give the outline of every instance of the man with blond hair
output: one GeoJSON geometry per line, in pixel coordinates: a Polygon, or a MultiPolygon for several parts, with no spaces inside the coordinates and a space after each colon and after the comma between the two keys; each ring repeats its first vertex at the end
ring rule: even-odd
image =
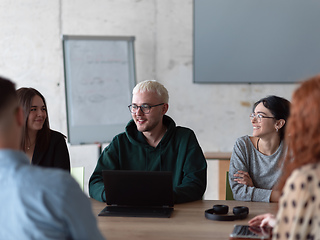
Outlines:
{"type": "Polygon", "coordinates": [[[207,167],[205,158],[194,133],[192,130],[184,127],[176,126],[175,122],[167,115],[169,95],[167,89],[161,84],[154,80],[147,80],[136,85],[133,91],[132,104],[128,106],[133,118],[129,121],[124,132],[114,137],[112,141],[104,150],[99,159],[96,167],[90,179],[89,186],[89,192],[92,197],[100,201],[106,201],[104,186],[102,175],[102,170],[130,170],[153,171],[172,171],[174,196],[175,203],[189,202],[201,199],[206,189],[206,175],[207,167]]]}
{"type": "Polygon", "coordinates": [[[19,105],[17,96],[14,84],[10,81],[0,77],[0,186],[1,190],[0,199],[1,210],[0,219],[0,239],[44,239],[48,240],[53,239],[88,239],[97,240],[104,239],[97,228],[96,220],[92,213],[90,202],[73,178],[66,171],[39,167],[31,165],[27,156],[20,149],[22,130],[24,123],[24,118],[22,109],[19,105]]]}

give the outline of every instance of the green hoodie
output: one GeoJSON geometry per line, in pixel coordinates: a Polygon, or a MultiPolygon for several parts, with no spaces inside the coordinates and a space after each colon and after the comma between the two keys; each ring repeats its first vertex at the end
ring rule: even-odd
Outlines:
{"type": "Polygon", "coordinates": [[[102,174],[102,170],[129,170],[152,171],[171,171],[173,175],[173,186],[175,203],[187,202],[201,199],[206,189],[206,182],[207,166],[205,158],[194,133],[192,130],[184,127],[177,127],[174,121],[169,117],[164,114],[163,122],[167,127],[167,131],[161,141],[155,148],[149,145],[145,139],[142,133],[138,131],[133,119],[127,124],[125,132],[117,135],[107,147],[103,151],[99,159],[96,167],[89,181],[89,195],[99,201],[106,201],[102,174]]]}

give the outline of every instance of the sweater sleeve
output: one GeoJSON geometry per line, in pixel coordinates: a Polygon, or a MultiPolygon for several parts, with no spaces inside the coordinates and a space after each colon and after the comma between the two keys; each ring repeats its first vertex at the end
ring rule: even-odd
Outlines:
{"type": "MultiPolygon", "coordinates": [[[[235,200],[246,201],[250,201],[269,202],[271,193],[272,190],[259,188],[255,187],[251,187],[247,185],[241,184],[234,181],[234,176],[239,170],[247,172],[250,174],[250,167],[249,162],[255,160],[250,158],[247,149],[248,147],[244,141],[243,142],[240,137],[236,142],[234,146],[230,161],[229,172],[229,178],[230,186],[232,190],[233,196],[235,200]]],[[[254,176],[249,175],[253,180],[254,176]]]]}
{"type": "Polygon", "coordinates": [[[115,146],[115,138],[103,151],[101,155],[98,160],[96,167],[90,178],[89,183],[89,195],[93,198],[99,201],[104,202],[106,201],[104,186],[103,180],[102,171],[107,169],[110,170],[115,170],[119,169],[119,167],[117,161],[115,146]]]}
{"type": "Polygon", "coordinates": [[[175,187],[174,190],[175,202],[178,203],[193,201],[201,199],[206,189],[207,169],[207,165],[206,160],[199,144],[193,132],[190,138],[190,142],[189,149],[187,149],[186,154],[185,162],[182,170],[183,172],[183,178],[181,184],[175,187]]]}

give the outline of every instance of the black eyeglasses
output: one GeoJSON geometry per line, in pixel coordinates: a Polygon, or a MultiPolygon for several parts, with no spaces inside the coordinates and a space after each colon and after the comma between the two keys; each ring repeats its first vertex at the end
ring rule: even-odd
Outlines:
{"type": "Polygon", "coordinates": [[[160,103],[162,104],[152,105],[144,104],[140,106],[139,106],[135,104],[129,105],[128,107],[130,112],[135,114],[139,111],[139,107],[141,111],[145,114],[151,113],[150,112],[150,111],[152,107],[156,107],[159,106],[164,105],[164,103],[160,103]]]}
{"type": "Polygon", "coordinates": [[[250,116],[249,116],[251,121],[255,118],[258,120],[256,121],[260,123],[261,122],[263,118],[271,118],[275,119],[275,117],[272,117],[264,116],[260,114],[255,115],[253,112],[250,116]]]}

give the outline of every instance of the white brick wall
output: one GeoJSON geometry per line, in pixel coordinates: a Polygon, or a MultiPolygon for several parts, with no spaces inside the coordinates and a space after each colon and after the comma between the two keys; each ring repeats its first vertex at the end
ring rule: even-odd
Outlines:
{"type": "MultiPolygon", "coordinates": [[[[295,85],[291,84],[281,85],[261,84],[257,85],[235,84],[193,84],[192,54],[193,48],[193,0],[187,0],[84,0],[52,0],[48,1],[40,0],[0,0],[0,74],[10,78],[16,82],[18,87],[25,86],[33,86],[43,93],[47,101],[51,127],[67,135],[61,34],[72,35],[86,35],[135,36],[136,69],[138,81],[149,79],[157,79],[168,88],[170,96],[170,105],[168,114],[174,118],[177,124],[193,128],[204,151],[231,151],[236,138],[242,135],[251,133],[251,128],[248,116],[251,110],[251,105],[260,98],[270,94],[276,94],[290,99],[295,85]]],[[[86,193],[88,180],[94,168],[98,157],[97,146],[93,145],[85,146],[69,146],[72,166],[85,166],[85,189],[86,193]]],[[[216,177],[209,177],[209,184],[205,199],[214,199],[218,197],[216,177]]],[[[212,162],[207,169],[217,177],[217,166],[212,162]]]]}

